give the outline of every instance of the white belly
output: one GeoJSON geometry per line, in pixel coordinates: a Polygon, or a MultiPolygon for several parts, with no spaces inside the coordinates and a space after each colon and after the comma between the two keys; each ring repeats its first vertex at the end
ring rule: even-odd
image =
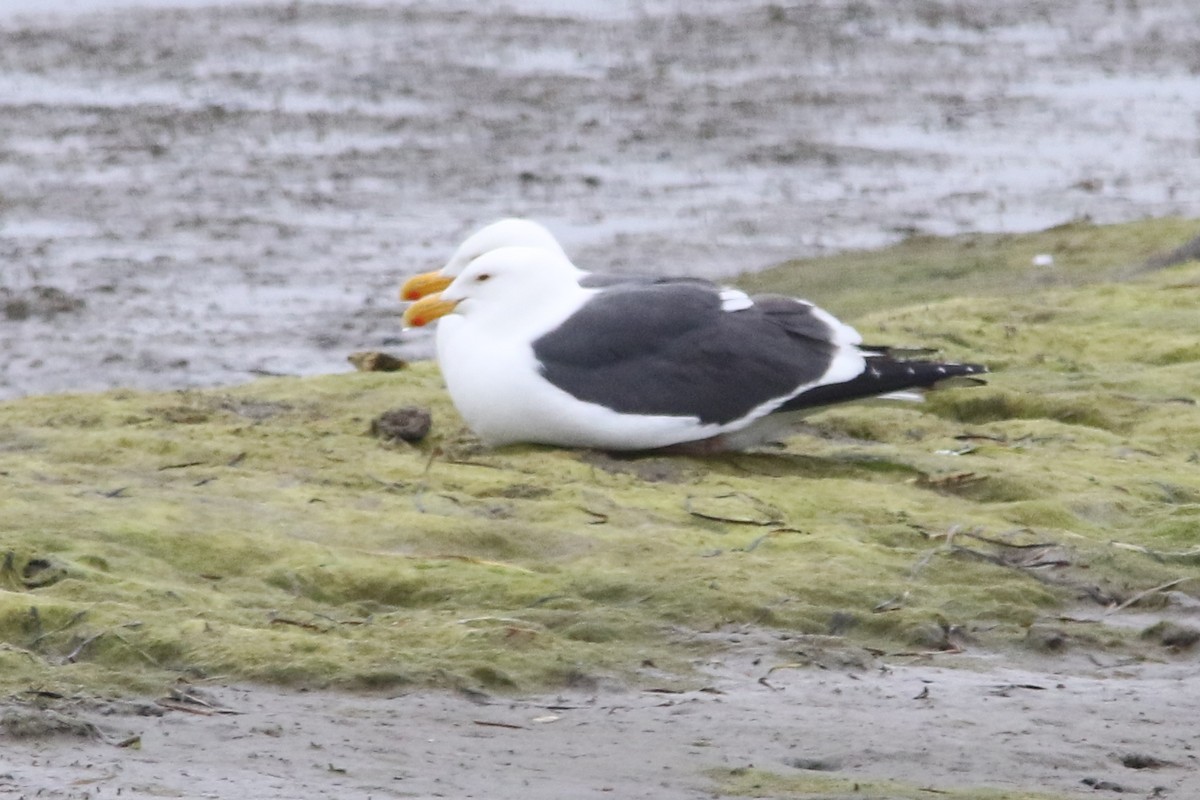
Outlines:
{"type": "Polygon", "coordinates": [[[437,338],[438,359],[450,396],[469,427],[489,445],[525,442],[604,449],[648,449],[707,438],[722,432],[727,426],[701,424],[695,417],[623,415],[597,404],[580,401],[541,378],[531,347],[513,347],[511,342],[500,343],[493,337],[475,336],[467,320],[452,315],[440,320],[437,338]]]}

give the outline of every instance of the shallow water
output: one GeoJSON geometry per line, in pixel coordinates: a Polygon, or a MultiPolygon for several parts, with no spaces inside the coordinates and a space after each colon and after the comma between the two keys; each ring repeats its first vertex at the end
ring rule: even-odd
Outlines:
{"type": "Polygon", "coordinates": [[[349,369],[347,353],[374,347],[419,354],[423,342],[401,342],[395,288],[406,274],[438,265],[469,230],[502,214],[525,214],[547,222],[580,264],[596,269],[728,276],[798,256],[886,244],[910,233],[1038,229],[1083,216],[1103,222],[1173,214],[1200,216],[1200,119],[1195,112],[1199,8],[1188,0],[1032,5],[1025,2],[931,4],[599,3],[523,0],[481,10],[475,3],[347,3],[328,7],[234,2],[12,1],[0,15],[0,283],[12,298],[51,285],[87,302],[80,312],[0,314],[0,397],[111,386],[176,387],[232,383],[264,373],[307,374],[349,369]]]}

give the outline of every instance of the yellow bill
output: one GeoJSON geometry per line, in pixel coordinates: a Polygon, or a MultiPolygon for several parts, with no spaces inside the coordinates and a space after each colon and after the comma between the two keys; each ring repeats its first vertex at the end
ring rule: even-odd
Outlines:
{"type": "Polygon", "coordinates": [[[406,280],[400,290],[400,299],[404,301],[416,301],[426,296],[443,290],[452,282],[453,278],[444,275],[438,271],[430,271],[413,276],[406,280]]]}
{"type": "Polygon", "coordinates": [[[443,299],[440,292],[421,297],[404,311],[403,320],[406,327],[422,327],[453,311],[460,301],[443,299]]]}

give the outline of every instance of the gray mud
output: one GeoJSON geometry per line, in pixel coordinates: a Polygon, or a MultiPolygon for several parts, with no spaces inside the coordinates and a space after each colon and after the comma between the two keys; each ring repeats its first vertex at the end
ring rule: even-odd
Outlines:
{"type": "Polygon", "coordinates": [[[1100,222],[1200,212],[1198,5],[1190,0],[1030,2],[566,2],[224,3],[79,0],[10,0],[0,10],[0,397],[116,386],[163,388],[233,383],[261,374],[307,374],[346,370],[349,351],[385,347],[410,355],[422,346],[400,342],[395,288],[406,274],[438,265],[469,230],[503,214],[524,214],[548,222],[580,264],[597,269],[728,276],[798,256],[886,244],[909,233],[1039,229],[1084,215],[1100,222]],[[40,302],[45,291],[61,293],[67,305],[40,302]]]}
{"type": "Polygon", "coordinates": [[[858,781],[869,798],[935,796],[959,788],[967,798],[977,789],[1040,791],[1058,797],[1104,796],[1194,798],[1200,791],[1195,721],[1200,709],[1200,678],[1191,664],[1091,665],[1086,674],[1011,668],[977,671],[918,664],[875,663],[859,669],[784,668],[786,655],[753,663],[744,657],[706,665],[713,681],[702,690],[689,692],[573,691],[551,696],[511,698],[435,693],[382,697],[237,686],[206,689],[203,696],[228,714],[98,704],[53,713],[57,733],[1,737],[0,794],[57,798],[162,797],[285,799],[331,797],[347,800],[402,797],[501,798],[544,800],[599,797],[686,800],[731,796],[716,789],[722,772],[752,768],[783,776],[847,780],[847,791],[803,796],[859,796],[858,781]],[[870,781],[895,781],[908,789],[893,793],[870,781]]]}

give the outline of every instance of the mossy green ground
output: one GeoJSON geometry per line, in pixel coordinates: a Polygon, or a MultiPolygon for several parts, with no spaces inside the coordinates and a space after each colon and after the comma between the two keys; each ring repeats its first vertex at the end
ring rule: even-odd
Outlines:
{"type": "MultiPolygon", "coordinates": [[[[1200,263],[1134,275],[1122,270],[1193,235],[1197,224],[1169,220],[1106,228],[1079,227],[988,240],[988,257],[963,263],[957,255],[973,239],[911,241],[889,251],[820,261],[821,278],[802,292],[857,324],[869,340],[940,347],[946,357],[990,364],[989,386],[940,392],[922,406],[855,406],[824,411],[783,450],[698,459],[660,456],[624,459],[536,446],[482,452],[465,435],[432,363],[398,372],[264,380],[229,390],[36,397],[0,405],[0,686],[4,689],[155,691],[176,676],[215,676],[307,685],[383,687],[405,684],[536,689],[601,678],[638,682],[644,669],[683,676],[712,640],[697,634],[750,624],[795,635],[835,633],[858,645],[894,652],[965,646],[970,652],[1045,646],[1030,630],[1062,626],[1066,648],[1132,648],[1130,638],[1103,626],[1058,619],[1078,603],[1119,602],[1174,579],[1176,592],[1200,593],[1200,263]],[[404,404],[432,408],[434,433],[419,446],[385,444],[366,434],[372,417],[404,404]],[[1034,268],[1029,257],[1053,252],[1059,267],[1034,268]],[[949,278],[929,265],[957,264],[949,278]]],[[[791,291],[785,278],[813,271],[804,263],[745,283],[791,291]]],[[[1159,644],[1137,639],[1157,657],[1171,657],[1159,644]]]]}

